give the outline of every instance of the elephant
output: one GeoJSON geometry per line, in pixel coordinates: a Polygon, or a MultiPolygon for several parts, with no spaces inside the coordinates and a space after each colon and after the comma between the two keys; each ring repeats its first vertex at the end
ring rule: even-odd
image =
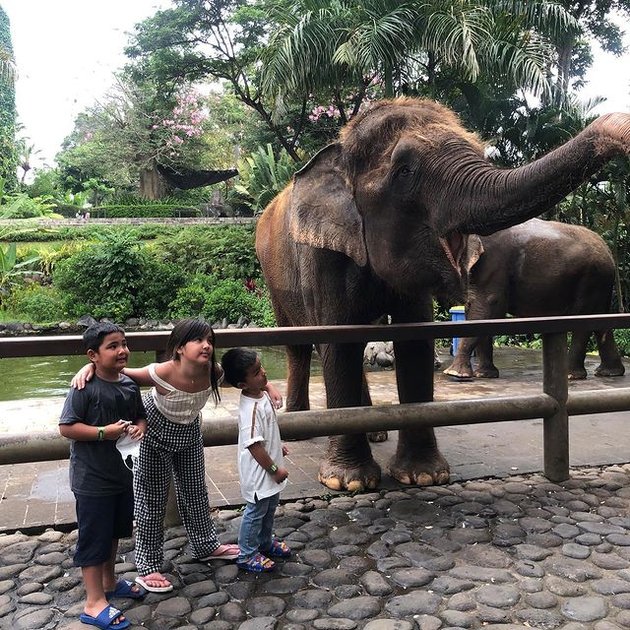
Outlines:
{"type": "MultiPolygon", "coordinates": [[[[534,317],[606,313],[610,311],[616,268],[614,259],[607,245],[600,236],[585,227],[537,219],[532,219],[526,222],[478,239],[474,247],[469,238],[467,270],[463,274],[466,292],[466,319],[495,319],[504,317],[508,313],[516,317],[534,317]]],[[[461,378],[497,378],[500,374],[493,362],[492,337],[461,338],[452,365],[444,370],[445,374],[461,378]],[[477,368],[473,371],[471,364],[471,354],[476,350],[477,368]]],[[[596,376],[622,376],[625,371],[612,331],[594,331],[601,362],[595,372],[596,376]]],[[[569,364],[569,380],[585,379],[587,374],[584,364],[590,332],[572,332],[568,358],[569,364]]]]}
{"type": "MultiPolygon", "coordinates": [[[[552,207],[610,159],[630,150],[630,114],[604,114],[568,142],[532,163],[513,169],[498,168],[487,159],[484,145],[476,135],[464,129],[454,112],[432,100],[405,97],[380,101],[356,116],[341,130],[338,139],[315,155],[261,213],[256,230],[256,250],[270,295],[278,327],[368,324],[387,314],[395,324],[432,320],[432,296],[461,290],[459,267],[470,234],[487,235],[530,219],[552,207]]],[[[331,436],[319,469],[318,479],[330,489],[356,491],[379,486],[381,472],[364,433],[331,436]]],[[[423,486],[448,483],[450,472],[431,428],[408,427],[400,431],[395,453],[389,463],[389,474],[402,483],[423,486]]],[[[328,409],[371,404],[363,363],[363,343],[319,344],[328,409]]],[[[395,342],[397,392],[401,403],[432,401],[434,344],[426,340],[395,342]]],[[[289,411],[309,409],[308,382],[312,345],[287,345],[287,380],[286,407],[289,411]]]]}

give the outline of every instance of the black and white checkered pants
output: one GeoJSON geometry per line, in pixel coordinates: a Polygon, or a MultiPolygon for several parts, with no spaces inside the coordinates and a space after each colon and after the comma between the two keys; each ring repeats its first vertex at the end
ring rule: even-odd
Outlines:
{"type": "Polygon", "coordinates": [[[204,558],[210,555],[220,544],[210,512],[207,488],[205,482],[205,470],[203,444],[199,417],[191,424],[179,424],[171,422],[157,410],[152,395],[148,394],[143,399],[147,414],[147,433],[141,442],[139,458],[134,468],[135,516],[137,526],[135,556],[138,573],[142,576],[161,571],[163,563],[164,521],[170,481],[173,475],[178,509],[189,539],[193,557],[204,558]]]}

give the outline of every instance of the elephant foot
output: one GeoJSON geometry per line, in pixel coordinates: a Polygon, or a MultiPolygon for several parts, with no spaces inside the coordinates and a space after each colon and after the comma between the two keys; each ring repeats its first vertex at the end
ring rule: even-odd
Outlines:
{"type": "Polygon", "coordinates": [[[457,366],[454,362],[452,365],[443,371],[443,373],[449,376],[454,377],[458,379],[472,379],[473,375],[472,367],[470,365],[466,366],[457,366]]]}
{"type": "Polygon", "coordinates": [[[378,443],[382,442],[387,441],[388,437],[387,431],[378,431],[374,432],[369,432],[367,435],[370,442],[374,443],[378,443]]]}
{"type": "Polygon", "coordinates": [[[614,367],[605,367],[601,365],[595,370],[594,375],[598,377],[617,377],[625,375],[625,368],[622,363],[621,365],[614,367]]]}
{"type": "Polygon", "coordinates": [[[448,483],[450,479],[450,471],[448,463],[437,449],[421,459],[412,460],[409,458],[402,458],[397,455],[390,461],[389,468],[390,475],[402,484],[422,486],[442,485],[448,483]]]}
{"type": "Polygon", "coordinates": [[[570,370],[568,374],[568,380],[583,380],[587,378],[587,373],[585,369],[577,369],[573,370],[570,370]]]}
{"type": "Polygon", "coordinates": [[[496,367],[492,366],[493,367],[488,367],[480,368],[476,369],[474,373],[475,378],[494,379],[499,377],[499,372],[496,367]]]}
{"type": "Polygon", "coordinates": [[[338,491],[345,490],[352,492],[359,492],[367,489],[371,490],[377,488],[379,484],[381,476],[381,471],[379,466],[373,459],[365,463],[353,465],[345,467],[337,463],[326,460],[321,462],[318,476],[318,480],[329,489],[338,491]]]}

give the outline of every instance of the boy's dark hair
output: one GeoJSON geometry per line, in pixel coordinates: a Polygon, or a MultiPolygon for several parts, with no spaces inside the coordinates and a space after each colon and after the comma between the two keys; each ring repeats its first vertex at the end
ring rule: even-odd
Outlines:
{"type": "Polygon", "coordinates": [[[257,351],[247,348],[232,348],[223,355],[221,362],[224,372],[226,382],[235,387],[238,387],[238,383],[244,382],[249,368],[254,365],[258,357],[257,351]]]}
{"type": "Polygon", "coordinates": [[[91,350],[97,352],[105,336],[109,334],[118,332],[124,335],[125,333],[123,328],[111,322],[98,322],[88,327],[83,334],[84,347],[86,351],[91,350]]]}

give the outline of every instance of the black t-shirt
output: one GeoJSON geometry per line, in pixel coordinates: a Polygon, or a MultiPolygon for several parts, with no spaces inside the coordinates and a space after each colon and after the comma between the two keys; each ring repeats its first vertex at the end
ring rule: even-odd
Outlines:
{"type": "MultiPolygon", "coordinates": [[[[95,375],[82,390],[71,388],[65,401],[59,424],[72,424],[79,422],[97,427],[115,423],[120,419],[134,422],[147,418],[138,386],[129,377],[122,375],[118,382],[105,381],[95,375]]],[[[132,488],[132,473],[125,465],[114,440],[97,441],[95,432],[95,439],[91,441],[72,441],[69,467],[71,488],[74,493],[96,496],[116,494],[132,488]]]]}

